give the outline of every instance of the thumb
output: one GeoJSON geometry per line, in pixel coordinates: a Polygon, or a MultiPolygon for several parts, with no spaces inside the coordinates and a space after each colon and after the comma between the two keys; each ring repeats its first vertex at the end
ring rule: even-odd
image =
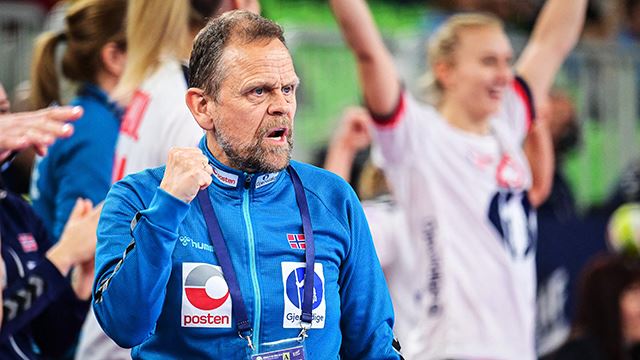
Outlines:
{"type": "Polygon", "coordinates": [[[71,213],[70,212],[69,220],[77,219],[81,217],[85,211],[85,206],[82,198],[77,198],[74,206],[71,213]]]}
{"type": "Polygon", "coordinates": [[[97,222],[99,219],[103,208],[104,202],[101,202],[92,209],[91,208],[89,216],[94,220],[97,222]]]}

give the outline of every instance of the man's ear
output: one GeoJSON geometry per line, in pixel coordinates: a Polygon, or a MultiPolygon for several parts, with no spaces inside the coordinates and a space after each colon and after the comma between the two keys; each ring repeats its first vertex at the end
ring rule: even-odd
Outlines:
{"type": "Polygon", "coordinates": [[[208,131],[213,129],[214,125],[213,120],[213,116],[215,113],[216,107],[215,101],[211,98],[205,95],[203,90],[199,88],[188,88],[185,98],[186,103],[190,111],[201,128],[208,131]]]}

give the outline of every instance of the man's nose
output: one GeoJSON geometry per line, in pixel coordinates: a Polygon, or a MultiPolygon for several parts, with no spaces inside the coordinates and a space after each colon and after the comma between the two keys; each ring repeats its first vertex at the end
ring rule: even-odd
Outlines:
{"type": "Polygon", "coordinates": [[[268,108],[268,114],[275,116],[282,116],[287,115],[291,111],[292,107],[293,98],[291,96],[287,97],[280,91],[274,92],[272,100],[268,108]]]}

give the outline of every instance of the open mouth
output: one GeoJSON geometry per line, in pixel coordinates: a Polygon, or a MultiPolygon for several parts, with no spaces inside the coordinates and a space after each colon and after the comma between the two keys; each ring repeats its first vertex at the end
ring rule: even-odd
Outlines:
{"type": "Polygon", "coordinates": [[[287,136],[288,136],[289,130],[289,129],[285,127],[280,127],[282,128],[275,128],[270,130],[267,134],[266,138],[271,140],[280,141],[285,141],[287,136]]]}

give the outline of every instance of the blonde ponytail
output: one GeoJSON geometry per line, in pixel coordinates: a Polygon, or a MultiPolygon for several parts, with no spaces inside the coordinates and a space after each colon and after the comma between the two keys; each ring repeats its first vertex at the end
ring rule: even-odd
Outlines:
{"type": "Polygon", "coordinates": [[[127,12],[127,42],[128,46],[127,63],[121,79],[114,93],[114,97],[125,106],[133,93],[147,77],[157,69],[162,56],[171,56],[181,60],[188,58],[191,45],[188,23],[189,19],[189,2],[185,0],[169,0],[165,1],[151,0],[129,0],[127,12]]]}

